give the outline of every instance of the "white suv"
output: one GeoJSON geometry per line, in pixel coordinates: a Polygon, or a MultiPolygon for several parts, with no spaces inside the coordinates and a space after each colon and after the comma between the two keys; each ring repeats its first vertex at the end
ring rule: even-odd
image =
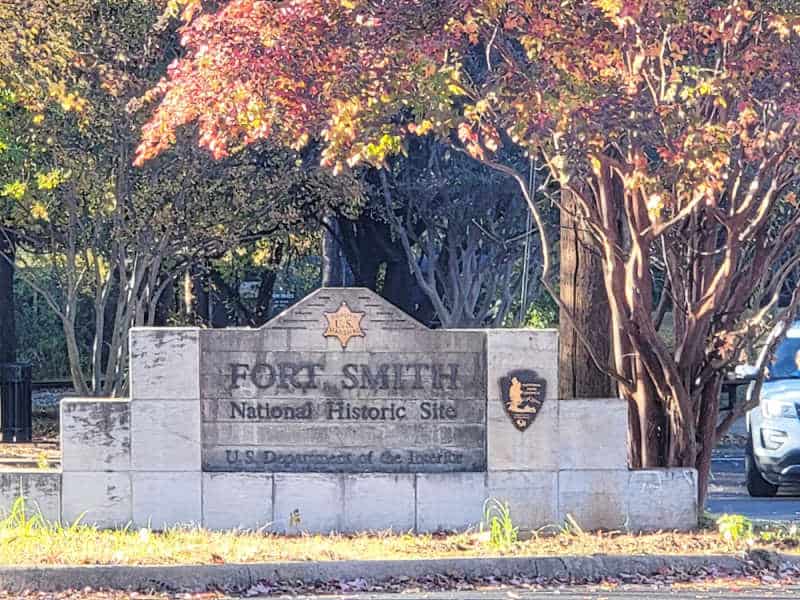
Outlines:
{"type": "MultiPolygon", "coordinates": [[[[749,494],[755,497],[770,497],[776,495],[781,484],[800,483],[800,321],[795,321],[789,328],[784,339],[777,347],[774,358],[768,368],[761,391],[758,406],[747,413],[747,428],[750,438],[746,453],[746,481],[749,494]]],[[[773,336],[778,334],[780,330],[773,332],[773,336]]]]}

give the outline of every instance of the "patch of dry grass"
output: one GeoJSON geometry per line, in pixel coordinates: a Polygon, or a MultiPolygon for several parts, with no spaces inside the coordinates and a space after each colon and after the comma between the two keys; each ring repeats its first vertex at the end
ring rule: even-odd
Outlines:
{"type": "MultiPolygon", "coordinates": [[[[400,559],[495,556],[500,553],[484,533],[418,535],[387,532],[353,535],[316,535],[282,536],[266,532],[214,532],[191,528],[175,528],[161,533],[127,528],[106,532],[78,523],[69,526],[47,523],[38,515],[29,516],[20,502],[9,516],[0,523],[0,565],[163,564],[206,564],[290,561],[366,559],[400,559]]],[[[716,531],[701,531],[688,534],[669,532],[633,536],[616,532],[594,533],[576,532],[572,530],[532,532],[503,551],[506,556],[556,556],[602,554],[697,554],[730,553],[743,549],[742,544],[723,540],[716,531]]],[[[756,546],[776,548],[776,544],[750,540],[750,547],[756,546]]],[[[781,550],[790,549],[784,544],[781,550]]]]}
{"type": "Polygon", "coordinates": [[[61,455],[58,442],[54,441],[39,441],[31,443],[10,444],[2,447],[2,452],[0,455],[0,462],[10,463],[23,461],[36,462],[43,457],[50,462],[56,464],[60,463],[61,455]]]}
{"type": "MultiPolygon", "coordinates": [[[[264,533],[223,533],[194,529],[174,529],[161,533],[143,531],[100,531],[86,526],[59,530],[40,530],[32,535],[0,536],[0,564],[13,565],[70,564],[197,564],[360,559],[401,559],[492,556],[498,554],[480,534],[424,535],[381,533],[352,535],[314,535],[290,537],[264,533]]],[[[586,534],[578,536],[564,535],[540,535],[516,544],[502,554],[512,556],[534,556],[611,554],[707,554],[733,552],[737,547],[722,542],[716,534],[707,533],[685,534],[662,533],[643,536],[586,534]]]]}

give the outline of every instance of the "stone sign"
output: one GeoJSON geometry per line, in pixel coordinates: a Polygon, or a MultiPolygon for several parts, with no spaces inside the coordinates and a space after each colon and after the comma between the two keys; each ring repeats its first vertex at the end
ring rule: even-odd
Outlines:
{"type": "Polygon", "coordinates": [[[203,470],[214,472],[427,472],[484,471],[486,463],[486,392],[483,336],[478,332],[430,331],[369,291],[355,290],[335,294],[322,290],[294,306],[258,331],[206,331],[200,342],[203,460],[203,470]]]}
{"type": "Polygon", "coordinates": [[[627,462],[628,404],[620,399],[557,399],[558,332],[527,329],[429,330],[367,289],[320,289],[258,329],[134,328],[130,336],[130,399],[64,398],[60,418],[62,458],[60,471],[19,469],[0,473],[0,517],[6,515],[20,495],[48,520],[69,524],[78,520],[101,527],[165,528],[188,524],[215,530],[243,529],[293,533],[472,530],[480,526],[489,498],[507,503],[515,526],[531,530],[560,526],[569,516],[587,530],[663,530],[692,528],[697,524],[697,475],[694,469],[629,470],[627,462]]]}

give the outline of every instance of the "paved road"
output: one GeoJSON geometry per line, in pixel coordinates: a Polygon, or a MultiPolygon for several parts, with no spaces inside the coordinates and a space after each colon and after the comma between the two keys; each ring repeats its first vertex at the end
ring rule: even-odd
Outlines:
{"type": "Polygon", "coordinates": [[[743,514],[751,519],[762,520],[795,521],[800,520],[800,488],[781,489],[778,498],[751,498],[746,491],[744,477],[744,448],[727,447],[717,449],[712,460],[712,480],[709,486],[709,496],[705,509],[714,514],[728,513],[743,514]]]}
{"type": "Polygon", "coordinates": [[[607,590],[595,588],[575,587],[536,591],[509,589],[486,591],[385,594],[364,594],[317,596],[299,596],[295,598],[323,598],[327,600],[413,600],[596,600],[636,599],[663,600],[734,599],[738,600],[795,599],[800,598],[800,587],[765,587],[738,589],[695,589],[677,588],[625,586],[625,589],[607,590]]]}
{"type": "MultiPolygon", "coordinates": [[[[709,486],[709,495],[706,505],[708,511],[715,514],[729,513],[742,514],[754,520],[800,521],[800,488],[781,490],[778,498],[750,498],[745,487],[745,452],[743,447],[729,446],[715,449],[712,461],[712,479],[709,486]]],[[[730,429],[732,434],[742,440],[746,439],[747,433],[743,418],[730,429]]]]}

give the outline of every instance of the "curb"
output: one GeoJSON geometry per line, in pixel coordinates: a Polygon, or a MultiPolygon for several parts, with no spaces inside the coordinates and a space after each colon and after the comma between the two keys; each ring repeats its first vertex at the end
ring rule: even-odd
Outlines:
{"type": "Polygon", "coordinates": [[[146,566],[0,567],[0,589],[9,592],[31,590],[49,592],[84,588],[130,590],[170,590],[247,589],[262,581],[287,581],[309,583],[363,579],[369,582],[379,582],[401,577],[412,579],[437,575],[480,578],[521,576],[546,580],[599,580],[605,578],[663,575],[670,572],[693,574],[712,571],[716,574],[736,574],[755,568],[800,567],[800,556],[770,554],[753,560],[730,555],[676,556],[644,555],[635,556],[599,555],[580,557],[467,558],[410,560],[371,560],[245,564],[146,566]]]}

